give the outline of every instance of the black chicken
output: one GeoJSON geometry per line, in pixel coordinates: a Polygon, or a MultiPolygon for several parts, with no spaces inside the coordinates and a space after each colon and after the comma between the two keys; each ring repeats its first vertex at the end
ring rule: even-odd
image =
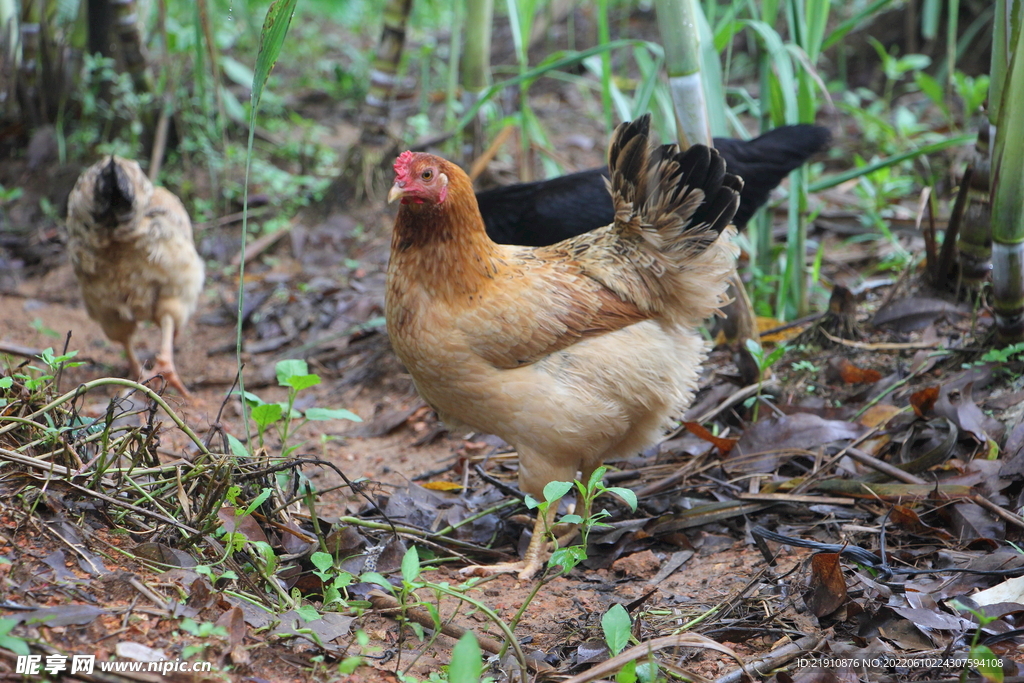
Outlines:
{"type": "MultiPolygon", "coordinates": [[[[608,168],[602,167],[536,182],[509,185],[477,193],[477,198],[488,234],[496,243],[528,246],[546,246],[612,223],[614,218],[611,198],[605,184],[608,168]]],[[[814,154],[827,148],[832,140],[827,128],[802,124],[777,128],[749,141],[727,138],[714,138],[714,144],[726,162],[728,172],[740,176],[744,182],[734,223],[740,229],[768,199],[772,190],[792,171],[804,163],[814,154]]]]}

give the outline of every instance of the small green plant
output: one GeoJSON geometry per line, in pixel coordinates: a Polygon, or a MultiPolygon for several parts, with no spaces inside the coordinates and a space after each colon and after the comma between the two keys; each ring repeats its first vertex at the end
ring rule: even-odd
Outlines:
{"type": "Polygon", "coordinates": [[[1024,342],[1013,344],[1000,349],[992,349],[986,352],[979,360],[976,364],[991,363],[996,363],[998,364],[1010,362],[1012,360],[1020,360],[1024,352],[1024,342]]]}
{"type": "Polygon", "coordinates": [[[214,638],[227,640],[228,633],[225,627],[216,625],[209,622],[197,622],[189,618],[183,618],[179,625],[180,628],[187,633],[203,640],[203,644],[185,646],[182,650],[182,659],[188,659],[195,655],[202,654],[210,645],[209,641],[214,638]]]}
{"type": "Polygon", "coordinates": [[[17,200],[21,196],[23,192],[22,188],[14,187],[7,189],[0,183],[0,206],[7,203],[17,200]]]}
{"type": "Polygon", "coordinates": [[[820,372],[820,368],[810,361],[806,360],[792,362],[791,369],[794,371],[804,371],[815,374],[820,372]]]}
{"type": "Polygon", "coordinates": [[[748,408],[753,407],[753,421],[757,420],[765,374],[789,349],[788,345],[779,344],[769,353],[762,347],[760,343],[752,339],[746,339],[745,346],[758,367],[758,385],[756,395],[746,400],[743,405],[748,408]]]}
{"type": "MultiPolygon", "coordinates": [[[[549,482],[544,489],[544,501],[538,501],[527,494],[525,501],[528,508],[536,509],[538,515],[546,515],[552,505],[556,505],[574,486],[577,491],[577,507],[585,511],[591,511],[595,499],[602,494],[609,493],[619,496],[635,512],[637,505],[637,499],[634,492],[625,488],[604,486],[603,478],[609,468],[603,466],[595,470],[586,484],[578,481],[570,482],[549,482]]],[[[562,567],[562,573],[567,574],[581,562],[587,559],[586,550],[590,533],[594,528],[607,527],[601,520],[612,516],[609,511],[603,509],[597,513],[592,512],[585,518],[577,514],[564,515],[561,519],[562,523],[580,525],[581,544],[556,549],[549,560],[549,567],[562,567]]]]}
{"type": "MultiPolygon", "coordinates": [[[[288,397],[286,401],[275,403],[264,402],[259,396],[248,391],[243,394],[245,400],[251,409],[251,415],[257,427],[258,446],[265,449],[265,437],[268,429],[273,427],[280,441],[281,451],[281,458],[286,458],[303,445],[302,442],[289,446],[289,439],[308,422],[342,419],[361,423],[361,417],[345,409],[307,408],[304,413],[295,409],[295,403],[301,391],[320,384],[321,380],[318,375],[309,373],[306,362],[302,360],[281,360],[275,367],[278,385],[288,388],[288,397]]],[[[239,456],[247,455],[244,445],[234,437],[229,435],[229,442],[234,453],[239,456]]]]}
{"type": "MultiPolygon", "coordinates": [[[[62,369],[81,366],[82,362],[72,362],[69,360],[78,354],[77,350],[56,357],[52,348],[47,348],[37,357],[42,360],[45,367],[34,365],[20,366],[18,370],[7,377],[0,378],[0,389],[11,389],[16,379],[26,391],[33,395],[42,395],[62,369]]],[[[6,400],[0,397],[0,406],[6,405],[6,400]]]]}
{"type": "Polygon", "coordinates": [[[19,622],[13,619],[0,619],[0,648],[8,650],[17,655],[26,656],[30,655],[30,649],[27,641],[22,638],[10,634],[12,630],[19,622]]]}
{"type": "Polygon", "coordinates": [[[311,555],[310,560],[316,568],[313,572],[323,582],[323,608],[326,609],[336,604],[343,609],[347,609],[348,605],[347,587],[353,583],[354,578],[349,572],[337,571],[334,567],[334,558],[327,552],[316,552],[311,555]]]}
{"type": "Polygon", "coordinates": [[[970,669],[974,668],[980,673],[983,679],[989,683],[1004,683],[1004,674],[1001,659],[987,646],[979,643],[985,626],[999,619],[999,617],[986,615],[983,611],[973,609],[954,599],[951,605],[959,611],[966,611],[973,615],[978,621],[978,627],[975,631],[972,639],[969,654],[968,662],[965,666],[964,674],[961,680],[965,680],[970,669]]]}
{"type": "MultiPolygon", "coordinates": [[[[442,631],[443,620],[438,609],[441,595],[447,595],[466,602],[492,620],[503,633],[515,652],[525,671],[525,658],[513,634],[511,627],[503,622],[495,612],[484,604],[467,595],[467,591],[479,583],[478,579],[472,579],[454,588],[447,583],[434,583],[422,579],[419,553],[415,546],[406,551],[401,564],[401,583],[397,587],[377,572],[364,572],[360,577],[360,581],[380,586],[396,598],[401,606],[400,614],[396,618],[399,623],[412,629],[418,639],[425,643],[420,652],[428,650],[442,631]],[[408,618],[408,610],[415,606],[428,612],[434,624],[431,635],[427,637],[422,625],[408,618]],[[433,591],[435,600],[422,602],[415,593],[420,590],[433,591]]],[[[488,677],[481,682],[482,662],[479,646],[474,637],[472,642],[460,643],[453,652],[448,681],[468,681],[488,683],[494,680],[488,677]],[[452,678],[453,670],[460,678],[452,678]],[[475,678],[467,677],[475,672],[475,678]]],[[[405,683],[414,683],[417,679],[408,674],[408,670],[398,673],[398,678],[405,683]]],[[[436,679],[432,676],[429,680],[441,682],[443,678],[436,679]]]]}

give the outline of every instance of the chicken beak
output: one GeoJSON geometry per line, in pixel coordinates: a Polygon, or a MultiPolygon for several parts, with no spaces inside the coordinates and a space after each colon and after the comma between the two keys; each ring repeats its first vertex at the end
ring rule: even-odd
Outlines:
{"type": "Polygon", "coordinates": [[[397,181],[392,187],[388,194],[387,200],[389,204],[393,203],[397,199],[399,199],[405,195],[405,190],[404,183],[397,181]]]}

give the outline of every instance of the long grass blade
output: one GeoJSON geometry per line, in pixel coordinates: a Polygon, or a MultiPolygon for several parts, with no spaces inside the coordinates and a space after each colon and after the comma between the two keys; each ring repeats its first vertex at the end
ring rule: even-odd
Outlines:
{"type": "Polygon", "coordinates": [[[870,164],[841,173],[824,177],[809,185],[808,190],[812,193],[820,192],[872,173],[880,169],[889,167],[923,155],[931,155],[949,148],[975,143],[976,137],[975,132],[958,136],[920,147],[916,149],[879,160],[870,164]]]}
{"type": "MultiPolygon", "coordinates": [[[[269,7],[260,35],[251,93],[251,105],[245,173],[245,179],[243,187],[243,214],[239,269],[238,301],[236,325],[236,361],[238,370],[239,388],[243,396],[245,391],[242,369],[242,352],[246,249],[249,180],[259,104],[270,73],[278,58],[294,13],[297,0],[277,0],[269,7]]],[[[250,427],[247,415],[246,401],[241,401],[242,421],[245,426],[247,442],[250,442],[250,427]]]]}
{"type": "Polygon", "coordinates": [[[874,0],[873,2],[851,17],[843,21],[834,29],[830,32],[823,42],[821,49],[826,50],[843,39],[849,33],[864,23],[872,19],[883,9],[894,2],[894,0],[874,0]]]}

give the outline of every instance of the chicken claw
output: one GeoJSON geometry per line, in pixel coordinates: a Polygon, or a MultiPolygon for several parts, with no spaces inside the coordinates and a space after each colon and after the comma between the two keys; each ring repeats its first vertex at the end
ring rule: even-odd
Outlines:
{"type": "MultiPolygon", "coordinates": [[[[557,510],[556,506],[551,506],[546,515],[538,513],[531,539],[523,560],[514,562],[501,563],[490,565],[474,565],[466,567],[460,570],[460,574],[467,576],[485,577],[505,573],[517,573],[520,580],[531,580],[538,572],[544,568],[547,558],[546,532],[552,525],[557,510]]],[[[575,528],[571,533],[575,536],[575,528]]]]}

